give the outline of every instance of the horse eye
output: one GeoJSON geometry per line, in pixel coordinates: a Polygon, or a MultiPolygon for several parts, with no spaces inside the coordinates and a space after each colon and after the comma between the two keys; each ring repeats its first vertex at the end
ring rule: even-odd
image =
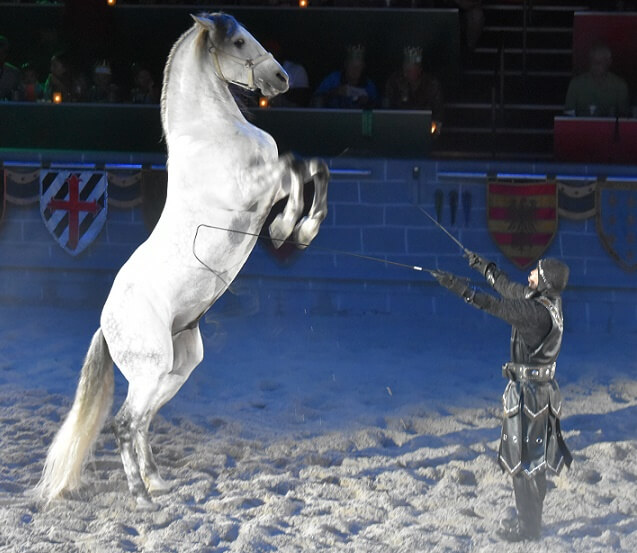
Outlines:
{"type": "Polygon", "coordinates": [[[234,41],[234,44],[237,48],[241,48],[245,43],[244,39],[238,39],[234,41]]]}

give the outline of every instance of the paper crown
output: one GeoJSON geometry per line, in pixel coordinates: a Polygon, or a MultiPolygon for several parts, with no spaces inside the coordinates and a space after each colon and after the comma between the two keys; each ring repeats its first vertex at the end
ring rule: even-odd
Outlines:
{"type": "Polygon", "coordinates": [[[352,61],[364,61],[365,55],[365,46],[360,44],[355,45],[351,45],[347,46],[346,51],[346,59],[352,61]]]}
{"type": "Polygon", "coordinates": [[[409,64],[418,64],[422,62],[422,48],[418,47],[409,46],[404,48],[403,55],[404,63],[409,64]]]}
{"type": "Polygon", "coordinates": [[[105,60],[96,64],[94,68],[94,73],[97,74],[111,74],[111,69],[110,64],[106,61],[105,60]]]}

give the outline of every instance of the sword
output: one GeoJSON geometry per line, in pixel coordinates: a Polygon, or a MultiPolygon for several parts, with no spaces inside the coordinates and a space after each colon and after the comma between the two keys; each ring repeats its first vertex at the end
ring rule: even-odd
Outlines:
{"type": "Polygon", "coordinates": [[[441,230],[455,243],[462,249],[464,253],[468,255],[468,254],[473,253],[469,250],[456,238],[442,225],[434,218],[423,208],[420,206],[415,206],[423,213],[441,230]]]}

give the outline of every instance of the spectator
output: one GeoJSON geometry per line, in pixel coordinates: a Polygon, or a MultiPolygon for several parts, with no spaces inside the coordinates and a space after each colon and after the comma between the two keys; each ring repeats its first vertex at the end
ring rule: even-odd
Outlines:
{"type": "Polygon", "coordinates": [[[44,99],[52,101],[54,93],[61,93],[63,101],[70,101],[73,99],[72,88],[72,71],[70,62],[66,53],[62,51],[52,55],[50,63],[50,72],[44,84],[44,99]]]}
{"type": "Polygon", "coordinates": [[[20,72],[17,67],[7,62],[9,49],[9,41],[4,35],[0,35],[0,100],[15,100],[20,81],[20,72]]]}
{"type": "Polygon", "coordinates": [[[620,77],[610,71],[612,60],[612,54],[610,48],[602,43],[596,43],[591,48],[589,54],[589,71],[572,78],[568,87],[565,105],[565,111],[566,115],[605,117],[626,117],[630,115],[629,94],[627,83],[620,77]]]}
{"type": "Polygon", "coordinates": [[[453,0],[453,3],[460,9],[461,15],[461,27],[464,37],[464,47],[467,54],[473,53],[480,38],[484,27],[484,13],[482,5],[482,0],[453,0]]]}
{"type": "Polygon", "coordinates": [[[320,84],[313,96],[312,103],[317,107],[361,109],[370,109],[376,107],[379,102],[379,96],[377,88],[373,81],[365,75],[365,47],[361,45],[347,46],[343,69],[328,75],[320,84]]]}
{"type": "Polygon", "coordinates": [[[77,102],[88,102],[89,86],[89,82],[87,77],[85,73],[82,72],[74,74],[72,81],[72,96],[71,100],[77,102]]]}
{"type": "Polygon", "coordinates": [[[98,103],[116,103],[120,101],[120,93],[119,88],[112,80],[112,73],[110,63],[105,60],[94,66],[93,75],[93,84],[88,92],[88,101],[98,103]]]}
{"type": "Polygon", "coordinates": [[[160,99],[160,89],[155,86],[154,80],[149,70],[141,65],[137,64],[133,64],[133,87],[130,92],[130,101],[135,104],[158,104],[160,99]]]}
{"type": "Polygon", "coordinates": [[[21,66],[21,81],[17,90],[17,99],[20,101],[25,101],[32,102],[42,100],[44,96],[44,86],[39,82],[37,70],[33,64],[28,61],[21,66]]]}
{"type": "Polygon", "coordinates": [[[392,109],[427,109],[432,111],[432,119],[439,129],[442,120],[443,104],[443,98],[441,86],[437,79],[423,71],[422,62],[422,48],[409,46],[404,49],[402,68],[391,75],[388,80],[385,87],[385,96],[383,100],[383,106],[392,109]]]}

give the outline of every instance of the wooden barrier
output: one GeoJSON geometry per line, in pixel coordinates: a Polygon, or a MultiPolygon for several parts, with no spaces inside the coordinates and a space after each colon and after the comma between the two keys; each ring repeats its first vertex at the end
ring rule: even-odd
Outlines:
{"type": "Polygon", "coordinates": [[[637,163],[637,121],[629,119],[575,117],[555,117],[554,122],[554,154],[556,161],[591,163],[616,163],[633,164],[637,163]]]}
{"type": "MultiPolygon", "coordinates": [[[[0,148],[36,150],[41,149],[165,154],[165,144],[163,140],[158,106],[91,104],[7,103],[0,103],[0,148]]],[[[292,151],[304,156],[337,156],[342,154],[364,156],[409,158],[422,157],[428,153],[431,141],[431,111],[389,111],[267,108],[250,110],[249,117],[253,123],[273,135],[281,152],[292,151]]]]}

